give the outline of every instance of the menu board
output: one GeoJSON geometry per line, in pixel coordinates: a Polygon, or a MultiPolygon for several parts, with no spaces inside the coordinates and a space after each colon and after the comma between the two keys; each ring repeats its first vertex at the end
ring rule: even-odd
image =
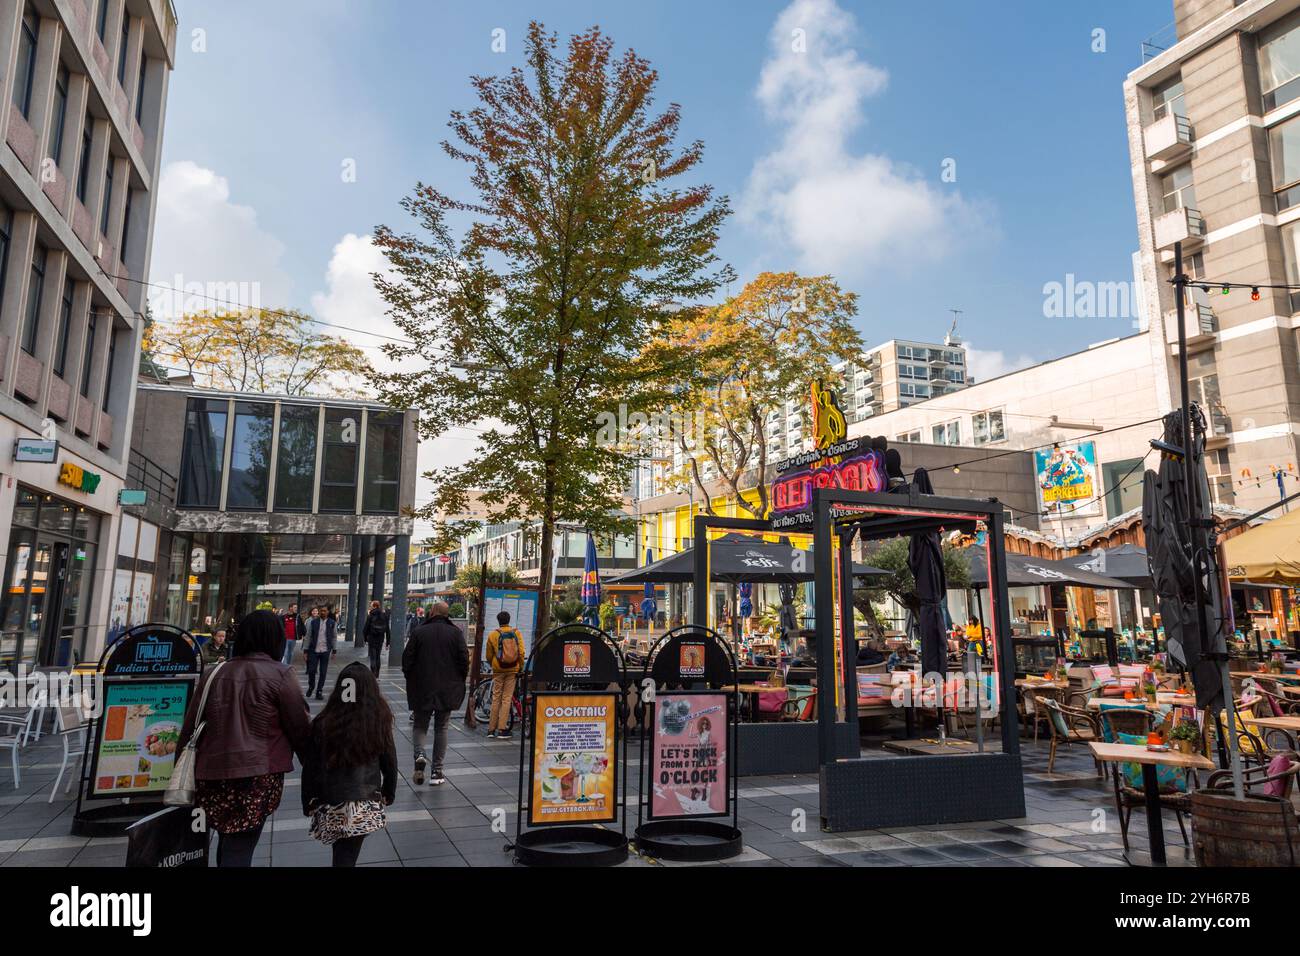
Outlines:
{"type": "Polygon", "coordinates": [[[537,693],[535,697],[534,731],[530,778],[529,822],[531,826],[607,822],[616,820],[617,769],[615,760],[617,695],[613,693],[537,693]]]}
{"type": "MultiPolygon", "coordinates": [[[[525,657],[531,652],[534,642],[539,595],[536,590],[489,588],[484,593],[484,617],[486,634],[497,627],[497,614],[502,611],[510,613],[510,625],[518,630],[522,640],[521,652],[525,657]]],[[[482,641],[480,656],[486,659],[486,641],[482,641]]]]}
{"type": "Polygon", "coordinates": [[[191,680],[172,680],[160,681],[110,681],[105,684],[102,716],[97,722],[91,778],[91,797],[113,797],[162,792],[167,786],[174,766],[178,739],[192,687],[191,680]]]}

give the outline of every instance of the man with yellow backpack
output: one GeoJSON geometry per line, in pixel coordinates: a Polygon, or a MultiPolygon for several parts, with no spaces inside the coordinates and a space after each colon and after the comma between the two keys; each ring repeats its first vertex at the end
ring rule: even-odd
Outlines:
{"type": "Polygon", "coordinates": [[[511,705],[518,676],[525,664],[525,653],[522,636],[518,630],[510,625],[510,612],[502,611],[497,614],[498,626],[487,637],[486,654],[493,673],[493,682],[488,737],[505,739],[512,736],[510,729],[511,705]]]}

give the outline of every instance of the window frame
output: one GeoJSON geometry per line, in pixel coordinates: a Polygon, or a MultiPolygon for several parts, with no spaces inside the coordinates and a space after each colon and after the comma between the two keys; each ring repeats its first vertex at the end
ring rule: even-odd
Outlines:
{"type": "Polygon", "coordinates": [[[37,340],[39,333],[40,315],[43,304],[43,290],[48,262],[48,248],[38,241],[34,245],[31,267],[31,285],[28,291],[26,312],[20,338],[20,346],[24,352],[35,357],[37,340]]]}
{"type": "Polygon", "coordinates": [[[30,114],[39,41],[40,15],[34,12],[30,4],[24,3],[20,19],[20,28],[18,38],[18,50],[15,56],[16,67],[11,99],[25,120],[30,121],[30,114]]]}
{"type": "Polygon", "coordinates": [[[75,298],[75,281],[70,277],[65,277],[65,283],[61,301],[61,309],[59,329],[51,364],[55,375],[63,379],[66,372],[67,350],[75,298]]]}

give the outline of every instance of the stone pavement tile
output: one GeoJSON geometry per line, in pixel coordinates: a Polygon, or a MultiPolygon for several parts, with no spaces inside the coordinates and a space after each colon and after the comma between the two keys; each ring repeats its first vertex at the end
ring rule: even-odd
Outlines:
{"type": "Polygon", "coordinates": [[[1063,857],[1051,855],[1031,855],[1022,858],[1028,865],[1039,867],[1079,867],[1081,864],[1063,857]]]}
{"type": "Polygon", "coordinates": [[[828,856],[821,854],[814,854],[810,856],[805,856],[785,858],[783,862],[789,867],[806,867],[827,866],[840,867],[849,865],[845,860],[845,856],[828,856]]]}
{"type": "Polygon", "coordinates": [[[870,834],[848,838],[860,849],[874,851],[905,848],[911,845],[897,835],[878,832],[870,834]]]}
{"type": "MultiPolygon", "coordinates": [[[[1093,850],[1123,850],[1123,842],[1120,836],[1112,836],[1104,834],[1075,834],[1068,838],[1063,838],[1062,842],[1068,843],[1080,849],[1093,850]]],[[[1140,840],[1144,840],[1146,834],[1140,834],[1136,836],[1140,840]]]]}
{"type": "Polygon", "coordinates": [[[1048,837],[1036,839],[1029,839],[1024,841],[1028,846],[1041,853],[1070,853],[1078,851],[1078,846],[1048,837]]]}
{"type": "Polygon", "coordinates": [[[746,837],[746,846],[753,846],[771,858],[787,860],[803,857],[815,857],[826,856],[805,844],[790,840],[781,841],[772,843],[752,843],[746,837]]]}
{"type": "Polygon", "coordinates": [[[922,846],[926,847],[955,842],[945,833],[929,831],[905,831],[892,834],[893,837],[913,846],[922,846]]]}
{"type": "Polygon", "coordinates": [[[948,859],[932,848],[916,847],[906,847],[883,851],[876,851],[904,865],[937,865],[948,861],[948,859]]]}
{"type": "Polygon", "coordinates": [[[833,837],[807,841],[805,845],[821,853],[830,854],[855,852],[862,849],[861,845],[853,840],[833,838],[833,837]]]}
{"type": "MultiPolygon", "coordinates": [[[[892,867],[901,865],[899,861],[882,851],[858,850],[858,851],[826,857],[845,866],[856,867],[892,867]]],[[[791,865],[795,865],[799,860],[791,860],[791,865]]]]}
{"type": "Polygon", "coordinates": [[[953,843],[931,847],[937,852],[950,859],[963,862],[968,862],[984,860],[998,856],[987,849],[986,845],[971,843],[953,843]]]}
{"type": "Polygon", "coordinates": [[[1003,857],[1016,857],[1034,854],[1034,850],[1026,845],[1012,840],[1001,840],[980,845],[991,852],[1003,857]]]}
{"type": "Polygon", "coordinates": [[[458,853],[411,859],[403,857],[402,864],[406,867],[458,867],[463,868],[469,866],[468,862],[458,853]]]}
{"type": "Polygon", "coordinates": [[[1071,858],[1075,858],[1087,866],[1124,866],[1128,865],[1121,855],[1096,852],[1085,852],[1083,853],[1073,854],[1071,858]]]}
{"type": "Polygon", "coordinates": [[[433,819],[445,830],[451,830],[467,828],[485,828],[489,826],[491,821],[483,814],[472,806],[449,808],[435,808],[432,812],[433,819]]]}
{"type": "Polygon", "coordinates": [[[5,862],[6,867],[20,866],[47,867],[61,867],[69,865],[79,852],[81,848],[64,848],[62,849],[41,850],[15,853],[5,862]]]}

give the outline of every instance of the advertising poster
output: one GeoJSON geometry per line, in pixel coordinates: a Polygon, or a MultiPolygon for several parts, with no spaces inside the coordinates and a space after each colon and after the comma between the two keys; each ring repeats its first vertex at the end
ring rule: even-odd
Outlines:
{"type": "Polygon", "coordinates": [[[1093,516],[1101,514],[1100,487],[1094,442],[1089,441],[1070,444],[1060,443],[1049,449],[1035,450],[1034,455],[1036,481],[1041,511],[1068,516],[1093,516]]]}
{"type": "Polygon", "coordinates": [[[162,792],[168,784],[174,764],[179,736],[192,685],[188,680],[105,682],[104,709],[94,744],[91,797],[113,797],[162,792]]]}
{"type": "Polygon", "coordinates": [[[683,694],[661,693],[656,696],[651,769],[651,795],[649,814],[650,818],[719,816],[728,813],[729,795],[727,761],[727,696],[723,694],[683,694]]]}
{"type": "Polygon", "coordinates": [[[565,693],[538,693],[535,698],[535,716],[529,808],[529,825],[568,824],[610,822],[616,819],[617,772],[615,759],[617,696],[612,693],[577,694],[565,693]]]}
{"type": "MultiPolygon", "coordinates": [[[[537,591],[525,589],[505,589],[488,587],[484,593],[484,620],[487,633],[497,627],[497,614],[502,611],[510,613],[510,625],[518,630],[522,639],[522,653],[526,657],[532,650],[536,629],[536,619],[539,596],[537,591]]],[[[481,653],[486,660],[486,641],[484,641],[481,653]]]]}

